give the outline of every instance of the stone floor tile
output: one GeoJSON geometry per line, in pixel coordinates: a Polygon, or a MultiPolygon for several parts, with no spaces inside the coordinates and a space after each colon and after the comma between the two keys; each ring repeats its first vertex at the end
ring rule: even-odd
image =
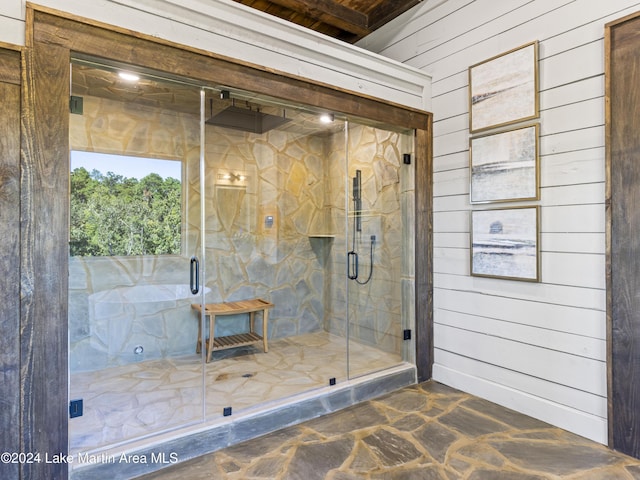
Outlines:
{"type": "Polygon", "coordinates": [[[391,426],[397,430],[404,431],[414,431],[420,427],[424,426],[426,420],[424,416],[416,414],[410,414],[402,417],[391,424],[391,426]]]}
{"type": "Polygon", "coordinates": [[[424,455],[410,441],[384,429],[380,429],[362,440],[368,445],[384,466],[396,466],[416,460],[424,455]]]}
{"type": "Polygon", "coordinates": [[[323,480],[329,471],[340,467],[352,452],[354,445],[353,438],[347,438],[319,443],[309,444],[305,444],[298,446],[291,460],[284,478],[288,480],[323,480]]]}
{"type": "Polygon", "coordinates": [[[505,466],[505,457],[484,442],[472,442],[460,447],[456,451],[457,454],[462,456],[469,460],[470,464],[487,465],[499,470],[503,469],[505,466]]]}
{"type": "Polygon", "coordinates": [[[366,403],[345,409],[328,416],[308,421],[306,426],[326,436],[340,435],[382,424],[387,423],[387,417],[380,412],[371,401],[366,403]]]}
{"type": "Polygon", "coordinates": [[[519,413],[483,399],[473,397],[464,401],[463,404],[466,408],[472,409],[485,415],[490,416],[496,420],[521,430],[531,430],[536,429],[547,428],[551,425],[523,414],[519,413]]]}
{"type": "Polygon", "coordinates": [[[508,428],[505,424],[495,421],[488,417],[462,407],[458,407],[452,411],[442,415],[438,419],[439,422],[449,427],[454,429],[463,434],[472,437],[476,437],[488,434],[507,430],[508,428]]]}
{"type": "Polygon", "coordinates": [[[441,463],[444,463],[446,455],[451,445],[461,438],[457,433],[434,421],[425,425],[417,431],[413,433],[413,437],[423,446],[434,459],[441,463]]]}
{"type": "Polygon", "coordinates": [[[474,471],[467,480],[548,480],[549,477],[526,473],[509,471],[492,470],[484,469],[480,469],[474,471]]]}
{"type": "Polygon", "coordinates": [[[543,474],[567,475],[586,470],[590,470],[600,466],[613,466],[621,462],[621,458],[617,455],[602,448],[581,445],[565,444],[557,442],[544,442],[509,440],[511,441],[490,442],[493,447],[510,461],[522,468],[539,472],[543,474]]]}
{"type": "Polygon", "coordinates": [[[363,475],[379,467],[379,465],[374,455],[368,446],[361,442],[358,442],[353,452],[352,458],[348,465],[349,471],[353,473],[363,475]]]}
{"type": "Polygon", "coordinates": [[[301,432],[300,427],[290,427],[256,438],[252,441],[243,443],[229,447],[224,450],[226,454],[240,462],[248,462],[256,458],[270,454],[272,452],[280,451],[287,443],[296,443],[297,439],[301,432]]]}
{"type": "Polygon", "coordinates": [[[143,477],[144,480],[172,480],[178,478],[193,480],[245,480],[249,479],[298,480],[532,480],[640,480],[640,461],[613,451],[576,435],[520,415],[496,405],[433,382],[409,387],[380,399],[371,401],[210,454],[143,477]],[[424,402],[416,397],[416,392],[426,398],[424,402]]]}
{"type": "Polygon", "coordinates": [[[375,402],[380,403],[384,405],[403,412],[415,412],[423,410],[427,404],[427,397],[422,393],[418,391],[406,390],[393,394],[387,395],[375,402]]]}
{"type": "Polygon", "coordinates": [[[378,473],[371,476],[371,480],[449,480],[449,478],[440,466],[432,465],[418,467],[401,469],[382,473],[378,473]]]}

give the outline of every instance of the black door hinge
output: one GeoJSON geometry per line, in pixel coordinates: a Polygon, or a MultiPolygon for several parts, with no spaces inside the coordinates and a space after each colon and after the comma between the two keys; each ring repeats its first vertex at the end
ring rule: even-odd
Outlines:
{"type": "Polygon", "coordinates": [[[75,400],[71,400],[69,404],[69,416],[70,418],[74,418],[79,417],[83,415],[83,399],[77,399],[75,400]]]}

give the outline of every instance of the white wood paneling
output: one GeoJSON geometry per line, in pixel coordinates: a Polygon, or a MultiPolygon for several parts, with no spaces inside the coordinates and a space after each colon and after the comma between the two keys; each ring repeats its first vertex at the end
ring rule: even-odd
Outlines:
{"type": "Polygon", "coordinates": [[[549,381],[601,396],[606,396],[605,362],[546,348],[542,348],[532,345],[509,339],[492,336],[483,332],[475,332],[451,327],[437,323],[434,328],[439,339],[437,348],[478,360],[484,363],[514,370],[536,378],[543,378],[549,381]]]}
{"type": "Polygon", "coordinates": [[[24,45],[25,29],[25,24],[23,20],[7,16],[0,15],[0,42],[16,45],[24,45]]]}
{"type": "MultiPolygon", "coordinates": [[[[420,109],[430,110],[431,89],[429,75],[410,66],[333,39],[229,0],[91,0],[40,0],[38,4],[61,11],[207,51],[275,71],[320,82],[354,92],[420,109]]],[[[2,0],[0,8],[0,41],[24,45],[24,24],[25,0],[2,0]]]]}
{"type": "MultiPolygon", "coordinates": [[[[544,296],[531,293],[528,299],[509,296],[507,291],[503,296],[498,289],[502,286],[506,286],[509,282],[505,280],[493,280],[496,284],[495,290],[490,294],[480,291],[476,292],[452,289],[438,289],[434,291],[434,304],[436,309],[449,310],[507,321],[516,321],[528,325],[538,325],[550,329],[597,338],[605,338],[604,311],[559,303],[563,299],[558,297],[548,300],[544,296]]],[[[546,294],[545,289],[540,289],[540,294],[546,294]]],[[[593,296],[597,295],[599,291],[593,291],[593,296]]],[[[459,278],[458,283],[464,284],[459,278]]]]}
{"type": "MultiPolygon", "coordinates": [[[[483,363],[464,356],[457,355],[443,350],[436,350],[436,357],[441,361],[437,363],[449,365],[460,371],[467,371],[482,380],[515,387],[526,395],[535,395],[544,400],[556,402],[563,407],[572,407],[579,411],[599,417],[606,417],[606,398],[586,392],[574,389],[538,378],[532,378],[521,373],[506,369],[488,367],[483,363]]],[[[516,389],[512,388],[512,393],[516,393],[516,389]]]]}
{"type": "MultiPolygon", "coordinates": [[[[461,276],[435,273],[438,286],[437,295],[446,295],[447,291],[472,293],[478,295],[484,295],[483,299],[495,305],[495,297],[526,301],[536,303],[544,303],[547,307],[539,309],[537,304],[529,324],[543,324],[555,329],[561,328],[571,332],[593,335],[597,338],[605,338],[604,312],[605,306],[605,291],[571,286],[554,285],[542,283],[533,285],[525,283],[492,279],[480,277],[461,276]],[[551,315],[555,315],[548,318],[538,318],[538,315],[551,315]],[[562,315],[561,319],[557,319],[557,315],[562,315]],[[566,327],[558,327],[561,325],[569,325],[566,327]],[[574,318],[573,313],[578,313],[574,318]]],[[[463,296],[463,300],[474,301],[473,297],[467,298],[463,296]]],[[[498,301],[500,308],[505,306],[498,301]]],[[[453,298],[459,295],[453,292],[453,298]]]]}
{"type": "Polygon", "coordinates": [[[6,17],[11,18],[17,20],[24,19],[23,1],[19,0],[3,0],[0,4],[0,17],[6,17]]]}
{"type": "Polygon", "coordinates": [[[435,379],[484,397],[601,442],[606,442],[605,288],[604,123],[604,23],[640,9],[640,1],[620,0],[597,2],[589,0],[517,0],[510,2],[456,0],[439,4],[425,2],[404,22],[392,22],[363,41],[368,48],[419,68],[432,75],[434,126],[434,311],[435,379]],[[530,283],[469,276],[469,211],[506,205],[469,205],[468,66],[534,40],[539,40],[540,118],[540,200],[515,205],[541,205],[540,251],[542,283],[530,283]]]}

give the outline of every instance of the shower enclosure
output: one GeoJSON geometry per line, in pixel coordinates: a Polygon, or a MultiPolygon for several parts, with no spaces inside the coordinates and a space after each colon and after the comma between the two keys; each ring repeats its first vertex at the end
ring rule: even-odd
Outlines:
{"type": "Polygon", "coordinates": [[[70,454],[101,452],[175,430],[223,422],[242,414],[414,362],[413,327],[414,201],[413,132],[344,116],[220,85],[202,85],[129,66],[107,64],[88,58],[76,58],[72,64],[72,94],[70,120],[71,217],[70,221],[69,302],[70,454]],[[260,343],[215,349],[209,362],[204,346],[196,353],[199,327],[208,338],[209,318],[193,305],[262,299],[272,303],[265,332],[259,311],[254,322],[246,313],[217,317],[214,337],[229,337],[253,330],[258,337],[268,337],[268,353],[260,343]]]}

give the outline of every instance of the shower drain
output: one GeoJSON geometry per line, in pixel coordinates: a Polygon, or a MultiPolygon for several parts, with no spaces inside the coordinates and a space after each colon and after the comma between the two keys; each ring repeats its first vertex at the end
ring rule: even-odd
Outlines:
{"type": "MultiPolygon", "coordinates": [[[[227,373],[223,373],[216,376],[215,381],[225,381],[230,379],[237,378],[237,374],[235,375],[227,373]]],[[[249,378],[253,377],[256,373],[246,373],[239,375],[243,378],[249,378]]]]}

